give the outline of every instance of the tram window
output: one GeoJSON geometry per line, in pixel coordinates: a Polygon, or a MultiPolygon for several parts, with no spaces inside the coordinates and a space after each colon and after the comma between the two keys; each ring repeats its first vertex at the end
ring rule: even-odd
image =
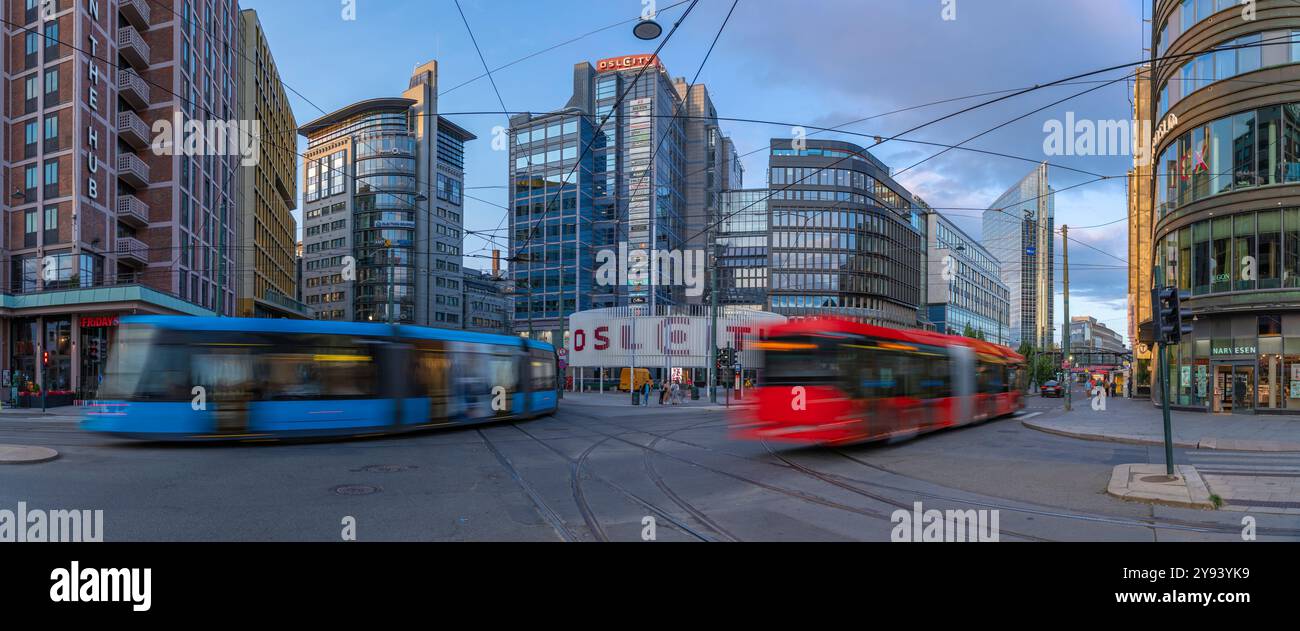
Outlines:
{"type": "Polygon", "coordinates": [[[512,394],[518,391],[518,371],[514,357],[507,355],[489,355],[488,360],[488,368],[491,374],[491,383],[494,388],[498,386],[505,388],[506,392],[512,394]]]}
{"type": "Polygon", "coordinates": [[[933,355],[925,355],[921,357],[923,363],[920,369],[922,378],[919,384],[920,388],[920,398],[929,399],[943,398],[951,396],[951,369],[948,357],[936,348],[933,355]]]}
{"type": "Polygon", "coordinates": [[[254,357],[249,348],[236,348],[222,347],[218,349],[200,346],[194,349],[191,355],[191,372],[194,385],[206,388],[206,397],[216,401],[245,400],[257,398],[256,392],[260,387],[254,377],[254,357]]]}
{"type": "Polygon", "coordinates": [[[268,397],[274,399],[329,398],[353,399],[374,397],[377,393],[377,366],[371,346],[340,336],[296,336],[291,338],[278,340],[271,351],[262,356],[268,397]]]}
{"type": "MultiPolygon", "coordinates": [[[[840,358],[835,351],[824,347],[767,352],[766,359],[765,382],[772,385],[825,385],[836,384],[839,380],[840,369],[839,362],[840,358]]],[[[772,342],[787,343],[794,346],[809,343],[808,338],[783,338],[772,342]]],[[[846,349],[844,356],[847,361],[853,354],[846,349]]]]}
{"type": "Polygon", "coordinates": [[[1003,370],[1001,366],[996,364],[980,361],[978,364],[978,376],[977,380],[978,388],[978,392],[982,394],[998,394],[1005,391],[1003,370]]]}
{"type": "Polygon", "coordinates": [[[444,352],[432,350],[421,350],[417,355],[416,378],[422,393],[437,397],[445,397],[450,395],[450,384],[451,362],[444,352]]]}
{"type": "Polygon", "coordinates": [[[124,325],[119,332],[116,342],[111,350],[103,384],[100,390],[100,398],[107,400],[122,400],[177,401],[188,400],[192,397],[187,350],[170,333],[146,326],[124,325]]]}
{"type": "Polygon", "coordinates": [[[556,389],[556,366],[554,356],[543,351],[533,350],[530,353],[530,358],[532,385],[532,390],[538,392],[556,389]]]}

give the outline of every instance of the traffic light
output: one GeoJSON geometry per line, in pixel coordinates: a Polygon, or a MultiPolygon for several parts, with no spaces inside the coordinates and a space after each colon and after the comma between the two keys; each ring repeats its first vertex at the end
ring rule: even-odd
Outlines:
{"type": "Polygon", "coordinates": [[[42,362],[44,366],[49,366],[49,351],[43,351],[42,356],[42,362]]]}
{"type": "Polygon", "coordinates": [[[1184,335],[1190,335],[1192,331],[1192,325],[1184,320],[1181,303],[1190,297],[1186,292],[1180,292],[1176,287],[1166,287],[1156,291],[1157,319],[1157,340],[1162,344],[1171,345],[1180,343],[1184,335]]]}
{"type": "Polygon", "coordinates": [[[715,358],[715,366],[719,374],[723,371],[730,365],[727,360],[728,356],[728,349],[722,348],[717,349],[717,354],[715,358]]]}

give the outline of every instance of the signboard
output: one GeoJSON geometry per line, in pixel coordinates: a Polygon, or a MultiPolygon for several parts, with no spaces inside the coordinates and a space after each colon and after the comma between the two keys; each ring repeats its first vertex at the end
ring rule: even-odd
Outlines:
{"type": "Polygon", "coordinates": [[[1180,387],[1190,387],[1192,382],[1191,378],[1192,374],[1191,366],[1182,366],[1180,372],[1180,387]]]}
{"type": "Polygon", "coordinates": [[[1212,349],[1212,356],[1243,355],[1255,355],[1257,351],[1256,345],[1241,345],[1223,344],[1215,343],[1212,349]]]}
{"type": "Polygon", "coordinates": [[[639,69],[651,65],[658,66],[659,62],[656,55],[641,54],[639,55],[633,55],[603,59],[598,61],[596,68],[598,72],[607,72],[639,69]]]}
{"type": "Polygon", "coordinates": [[[1036,255],[1037,250],[1036,247],[1029,247],[1027,248],[1026,249],[1026,255],[1031,257],[1036,255]]]}
{"type": "Polygon", "coordinates": [[[1290,381],[1290,398],[1295,399],[1300,399],[1300,381],[1290,381]]]}
{"type": "MultiPolygon", "coordinates": [[[[633,316],[609,313],[608,309],[574,313],[569,319],[570,338],[569,365],[575,367],[653,366],[669,366],[685,368],[705,368],[710,364],[709,347],[710,318],[706,316],[633,316]]],[[[738,360],[752,367],[760,362],[759,353],[748,348],[752,341],[764,337],[766,330],[785,323],[786,317],[775,314],[755,311],[742,314],[719,316],[716,338],[717,348],[738,348],[738,360]]]]}
{"type": "Polygon", "coordinates": [[[117,327],[120,321],[118,316],[84,316],[80,318],[80,326],[83,328],[106,328],[117,327]]]}

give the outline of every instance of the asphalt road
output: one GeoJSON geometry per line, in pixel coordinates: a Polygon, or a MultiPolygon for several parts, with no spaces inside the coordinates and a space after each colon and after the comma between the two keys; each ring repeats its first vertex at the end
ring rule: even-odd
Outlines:
{"type": "MultiPolygon", "coordinates": [[[[62,457],[44,465],[0,466],[0,508],[103,509],[107,541],[340,541],[346,517],[355,518],[357,539],[367,541],[521,540],[526,541],[642,541],[652,520],[657,541],[889,541],[896,510],[924,509],[998,511],[1001,540],[1240,541],[1242,513],[1185,510],[1118,501],[1103,492],[1114,464],[1164,461],[1160,448],[1074,440],[1030,430],[1012,418],[895,443],[835,449],[808,449],[729,440],[725,413],[717,411],[620,407],[566,402],[557,416],[533,421],[381,439],[290,444],[193,446],[127,442],[84,433],[68,422],[0,419],[0,442],[55,447],[62,457]]],[[[1300,515],[1255,516],[1260,539],[1300,540],[1300,515]]],[[[1053,414],[1061,402],[1032,398],[1026,414],[1053,414]]]]}

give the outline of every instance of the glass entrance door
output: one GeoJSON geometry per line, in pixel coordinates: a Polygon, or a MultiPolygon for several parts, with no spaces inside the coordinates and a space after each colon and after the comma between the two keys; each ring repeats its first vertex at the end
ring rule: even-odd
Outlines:
{"type": "Polygon", "coordinates": [[[1233,413],[1253,413],[1254,405],[1255,366],[1235,366],[1233,374],[1232,398],[1233,400],[1232,409],[1233,413]]]}
{"type": "Polygon", "coordinates": [[[1216,365],[1214,369],[1213,394],[1211,410],[1216,413],[1230,413],[1233,408],[1233,367],[1229,365],[1216,365]]]}

